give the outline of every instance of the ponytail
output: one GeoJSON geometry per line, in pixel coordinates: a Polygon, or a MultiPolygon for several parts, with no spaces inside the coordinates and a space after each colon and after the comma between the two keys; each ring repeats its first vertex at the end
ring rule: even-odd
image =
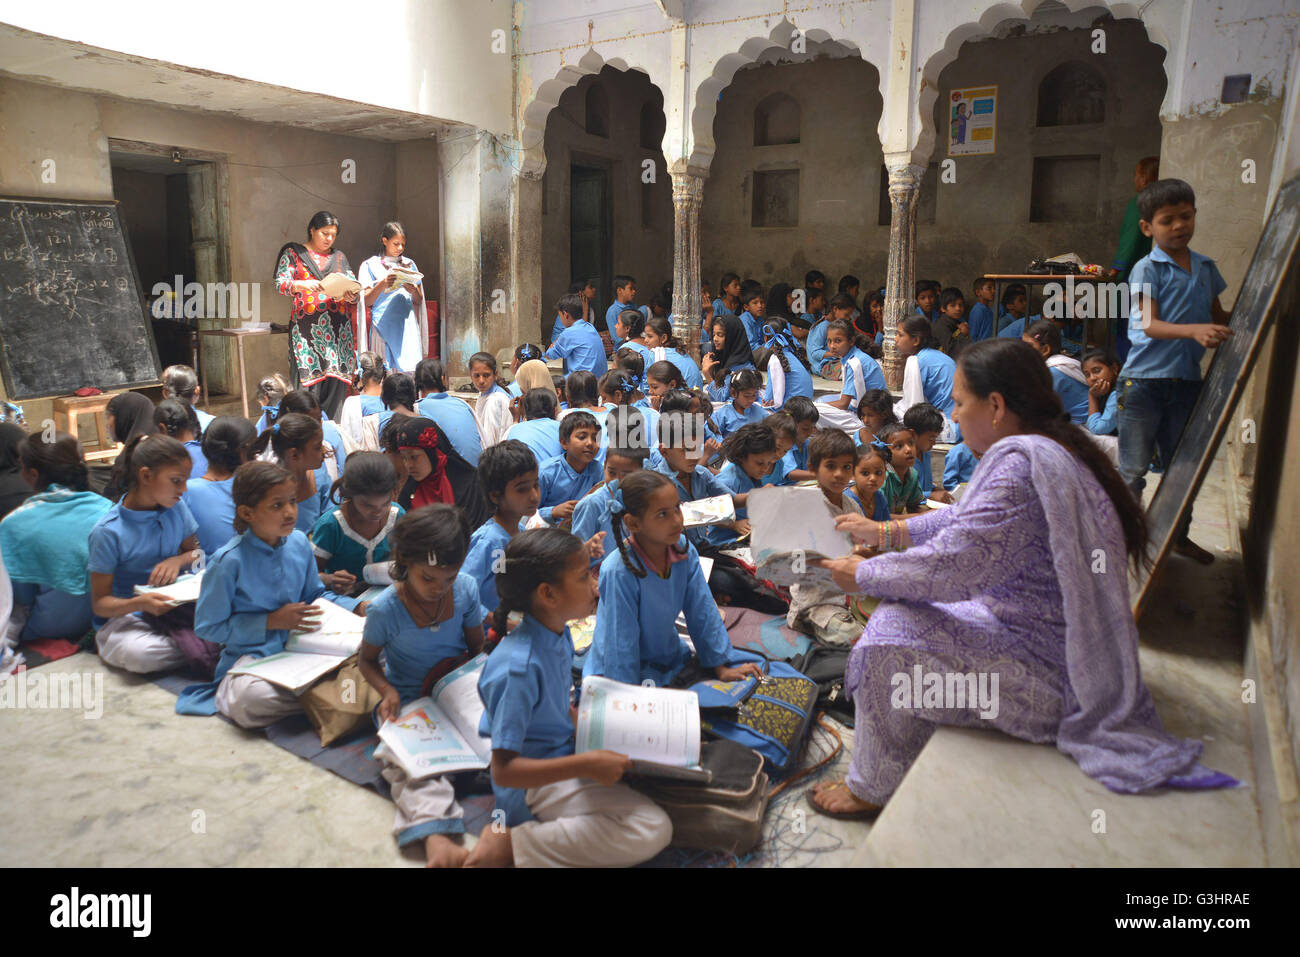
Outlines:
{"type": "Polygon", "coordinates": [[[557,528],[546,527],[525,530],[509,540],[504,552],[504,570],[495,575],[499,603],[492,615],[491,623],[498,636],[506,636],[509,615],[516,610],[531,614],[535,593],[542,584],[556,584],[561,581],[571,558],[583,548],[583,542],[568,532],[557,528]]]}
{"type": "Polygon", "coordinates": [[[651,495],[663,487],[672,485],[672,481],[660,472],[649,470],[639,470],[622,480],[611,511],[611,522],[620,556],[628,570],[638,578],[646,578],[646,570],[640,561],[635,558],[626,544],[622,516],[627,513],[641,518],[649,508],[651,495]]]}
{"type": "Polygon", "coordinates": [[[278,416],[272,425],[261,433],[250,448],[250,455],[254,457],[262,455],[269,447],[278,459],[283,461],[288,450],[293,449],[302,449],[318,433],[323,433],[321,421],[304,414],[291,412],[278,416]]]}
{"type": "Polygon", "coordinates": [[[118,459],[122,464],[122,472],[124,479],[123,490],[128,491],[136,487],[140,470],[144,468],[155,470],[170,465],[190,465],[192,461],[188,451],[183,444],[167,435],[159,433],[136,435],[126,446],[118,459]]]}

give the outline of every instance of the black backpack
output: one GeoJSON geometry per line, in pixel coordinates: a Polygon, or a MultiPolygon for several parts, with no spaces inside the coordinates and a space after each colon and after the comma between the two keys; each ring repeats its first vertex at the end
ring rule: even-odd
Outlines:
{"type": "Polygon", "coordinates": [[[818,685],[817,710],[822,711],[849,727],[854,727],[854,701],[845,688],[845,673],[850,649],[836,648],[813,644],[808,650],[790,661],[794,668],[818,685]]]}

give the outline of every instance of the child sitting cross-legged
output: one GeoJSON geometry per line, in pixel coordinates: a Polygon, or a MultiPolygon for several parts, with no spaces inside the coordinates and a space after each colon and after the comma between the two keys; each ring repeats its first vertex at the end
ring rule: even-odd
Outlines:
{"type": "MultiPolygon", "coordinates": [[[[786,621],[789,626],[823,643],[839,647],[849,647],[862,634],[862,627],[849,612],[847,598],[843,590],[831,585],[813,583],[791,585],[791,601],[786,621]]],[[[827,507],[833,515],[863,514],[859,502],[845,491],[854,480],[857,449],[848,435],[839,429],[820,429],[809,441],[809,464],[814,472],[827,507]]],[[[868,444],[862,449],[873,449],[868,444]]]]}
{"type": "MultiPolygon", "coordinates": [[[[484,639],[478,583],[460,571],[468,546],[468,528],[463,512],[456,506],[438,503],[413,510],[398,521],[392,532],[392,574],[395,582],[369,605],[358,666],[367,682],[383,697],[376,711],[379,722],[394,719],[403,707],[419,697],[427,676],[437,668],[456,667],[481,651],[484,639]],[[380,652],[384,653],[384,667],[380,670],[380,652]]],[[[382,743],[374,753],[384,764],[383,775],[390,784],[396,810],[393,831],[400,847],[423,839],[429,867],[462,866],[469,852],[452,838],[464,832],[463,812],[456,800],[451,780],[441,774],[412,781],[382,743]]]]}

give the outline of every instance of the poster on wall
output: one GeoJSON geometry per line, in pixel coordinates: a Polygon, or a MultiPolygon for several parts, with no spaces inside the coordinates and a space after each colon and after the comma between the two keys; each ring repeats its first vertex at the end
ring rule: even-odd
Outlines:
{"type": "Polygon", "coordinates": [[[949,97],[949,135],[948,156],[979,155],[990,155],[995,153],[997,85],[951,90],[949,97]]]}

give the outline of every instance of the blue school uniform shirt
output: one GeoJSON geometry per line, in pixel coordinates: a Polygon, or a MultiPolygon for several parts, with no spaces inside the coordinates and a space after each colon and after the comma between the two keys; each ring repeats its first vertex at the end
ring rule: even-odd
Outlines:
{"type": "MultiPolygon", "coordinates": [[[[183,498],[169,509],[138,510],[127,508],[121,501],[115,504],[96,523],[89,534],[88,569],[90,573],[112,574],[112,597],[127,599],[135,597],[134,586],[146,584],[155,565],[178,554],[182,542],[198,532],[198,524],[183,498]]],[[[97,630],[107,619],[94,616],[93,623],[97,630]]]]}
{"type": "Polygon", "coordinates": [[[795,469],[809,471],[808,454],[809,439],[800,444],[796,443],[785,455],[782,459],[779,466],[782,472],[783,481],[776,484],[788,484],[788,474],[795,469]]]}
{"type": "MultiPolygon", "coordinates": [[[[700,563],[697,548],[683,538],[677,546],[686,550],[686,558],[670,565],[667,580],[647,568],[644,579],[633,574],[617,551],[607,555],[600,566],[599,585],[600,595],[593,641],[583,667],[583,675],[599,675],[634,685],[649,681],[660,686],[669,685],[691,658],[690,648],[677,631],[674,619],[683,612],[701,666],[712,669],[737,658],[700,563]]],[[[627,546],[634,562],[640,558],[627,546]]]]}
{"type": "Polygon", "coordinates": [[[704,384],[703,376],[697,363],[690,357],[676,349],[665,347],[658,347],[649,351],[651,358],[651,362],[647,364],[647,368],[654,362],[663,360],[671,362],[679,371],[688,388],[702,388],[704,384]]]}
{"type": "Polygon", "coordinates": [[[924,348],[919,351],[916,356],[924,396],[926,401],[951,418],[953,406],[952,392],[956,363],[952,358],[935,348],[924,348]]]}
{"type": "Polygon", "coordinates": [[[553,511],[556,505],[580,499],[603,479],[603,463],[598,459],[593,459],[582,472],[576,471],[568,461],[566,455],[562,454],[539,464],[538,477],[541,494],[539,513],[546,522],[554,524],[553,511]]]}
{"type": "Polygon", "coordinates": [[[974,454],[963,441],[952,446],[945,459],[943,478],[944,490],[951,491],[961,484],[970,481],[978,461],[974,454]]]}
{"type": "Polygon", "coordinates": [[[1021,338],[1026,328],[1041,318],[1039,315],[1033,315],[1014,320],[1002,328],[997,335],[1002,338],[1010,338],[1017,339],[1021,338]]]}
{"type": "Polygon", "coordinates": [[[932,464],[930,451],[918,454],[915,466],[918,473],[919,486],[923,494],[927,497],[934,489],[932,464]]]}
{"type": "Polygon", "coordinates": [[[1144,284],[1148,284],[1162,321],[1183,324],[1210,323],[1212,302],[1227,286],[1213,259],[1190,250],[1190,272],[1183,270],[1159,245],[1153,245],[1151,252],[1136,263],[1128,277],[1132,299],[1129,326],[1130,350],[1120,374],[1122,378],[1161,378],[1201,381],[1200,365],[1205,349],[1193,339],[1151,339],[1143,329],[1139,295],[1144,284]]]}
{"type": "Polygon", "coordinates": [[[233,526],[235,509],[232,498],[233,477],[219,481],[212,481],[199,478],[190,479],[182,500],[188,506],[196,521],[200,547],[206,556],[210,556],[236,535],[233,526]]]}
{"type": "Polygon", "coordinates": [[[208,561],[195,611],[194,631],[202,638],[223,646],[212,681],[184,688],[175,707],[179,714],[211,715],[216,713],[215,692],[221,679],[241,656],[267,657],[283,650],[290,632],[286,629],[267,629],[268,615],[286,604],[314,601],[325,594],[309,541],[297,529],[271,546],[248,529],[221,548],[208,561]]]}
{"type": "Polygon", "coordinates": [[[971,341],[978,341],[992,337],[994,316],[992,310],[982,302],[976,302],[972,307],[967,318],[971,341]]]}
{"type": "Polygon", "coordinates": [[[398,692],[403,706],[419,696],[424,678],[440,660],[466,653],[465,630],[481,626],[482,618],[478,582],[462,572],[458,574],[452,585],[453,610],[447,620],[432,626],[418,627],[398,595],[395,586],[390,586],[369,604],[366,610],[363,640],[365,644],[383,649],[386,678],[398,692]]]}
{"type": "Polygon", "coordinates": [[[617,347],[630,349],[638,353],[641,357],[643,361],[643,372],[637,383],[638,390],[645,392],[645,378],[644,371],[655,361],[649,349],[640,342],[632,340],[625,340],[617,347]]]}
{"type": "Polygon", "coordinates": [[[549,340],[552,345],[557,341],[565,329],[563,321],[563,313],[558,313],[554,319],[550,340],[549,340]]]}
{"type": "Polygon", "coordinates": [[[764,324],[762,320],[754,316],[746,310],[740,314],[739,318],[745,332],[751,350],[755,351],[763,347],[763,332],[764,324]]]}
{"type": "Polygon", "coordinates": [[[726,306],[724,299],[720,298],[713,299],[713,313],[714,319],[723,315],[737,316],[734,310],[726,306]]]}
{"type": "MultiPolygon", "coordinates": [[[[785,357],[790,367],[789,371],[784,371],[784,395],[782,406],[784,405],[784,400],[797,395],[813,399],[815,395],[811,372],[792,351],[786,350],[785,357]]],[[[774,397],[773,377],[769,371],[766,376],[766,382],[761,395],[761,402],[771,402],[774,397]]],[[[769,370],[773,361],[779,365],[780,360],[774,355],[769,361],[769,370]]]]}
{"type": "Polygon", "coordinates": [[[432,419],[443,430],[456,452],[476,469],[482,450],[482,442],[474,412],[468,404],[455,396],[444,393],[430,393],[417,403],[416,414],[432,419]]]}
{"type": "Polygon", "coordinates": [[[491,518],[472,533],[466,558],[461,567],[461,574],[469,577],[476,582],[483,617],[495,611],[499,603],[496,580],[497,559],[502,556],[512,534],[491,518]]]}
{"type": "Polygon", "coordinates": [[[727,402],[731,400],[730,379],[733,373],[743,370],[755,368],[752,362],[747,362],[730,367],[724,375],[721,386],[715,385],[711,378],[705,385],[705,391],[712,402],[727,402]]]}
{"type": "MultiPolygon", "coordinates": [[[[574,754],[574,726],[570,717],[573,653],[572,640],[567,627],[560,633],[552,632],[530,614],[525,614],[520,624],[507,635],[487,659],[477,689],[485,710],[478,730],[491,738],[493,750],[509,751],[530,759],[548,759],[574,754]]],[[[496,807],[506,811],[506,826],[518,825],[531,817],[525,802],[525,789],[502,788],[493,782],[496,807]]]]}
{"type": "Polygon", "coordinates": [[[506,438],[520,440],[531,449],[539,464],[557,455],[564,454],[559,438],[559,420],[542,418],[522,421],[515,424],[508,430],[506,438]]]}
{"type": "Polygon", "coordinates": [[[738,411],[733,400],[714,412],[712,418],[721,436],[725,438],[747,424],[752,424],[761,422],[770,414],[769,410],[762,408],[757,401],[749,406],[743,413],[738,411]]]}
{"type": "Polygon", "coordinates": [[[1084,424],[1088,419],[1089,398],[1088,387],[1057,368],[1049,367],[1054,391],[1060,396],[1064,409],[1070,416],[1072,422],[1076,424],[1084,424]]]}
{"type": "Polygon", "coordinates": [[[194,410],[199,423],[199,436],[201,437],[215,417],[211,414],[196,407],[194,410]]]}
{"type": "Polygon", "coordinates": [[[591,323],[580,319],[563,330],[544,354],[543,359],[561,358],[564,362],[564,374],[579,370],[590,371],[599,378],[609,369],[602,339],[591,323]]]}
{"type": "Polygon", "coordinates": [[[1101,412],[1089,413],[1086,420],[1086,427],[1092,434],[1101,435],[1117,435],[1117,406],[1120,388],[1113,388],[1101,412]]]}
{"type": "MultiPolygon", "coordinates": [[[[888,521],[893,517],[890,512],[888,499],[882,489],[875,491],[872,500],[872,508],[870,516],[871,520],[877,522],[888,521]]],[[[865,516],[868,510],[863,504],[855,488],[848,488],[844,490],[843,495],[855,503],[865,516]]]]}
{"type": "Polygon", "coordinates": [[[200,442],[196,441],[184,442],[184,444],[190,456],[192,464],[190,475],[191,479],[199,478],[207,472],[208,466],[208,462],[202,451],[200,442]]]}
{"type": "MultiPolygon", "coordinates": [[[[757,488],[771,484],[779,484],[783,476],[782,465],[778,462],[772,472],[760,479],[753,479],[735,462],[729,461],[717,474],[717,480],[735,494],[747,494],[757,488]]],[[[737,541],[739,536],[730,528],[719,525],[707,526],[707,539],[709,543],[721,547],[737,541]]],[[[747,509],[737,507],[735,511],[737,520],[747,518],[747,509]]]]}
{"type": "Polygon", "coordinates": [[[645,312],[631,303],[623,304],[615,300],[608,308],[605,315],[606,326],[615,351],[623,345],[627,340],[620,339],[615,332],[618,317],[623,311],[635,310],[645,312]]]}
{"type": "Polygon", "coordinates": [[[855,411],[865,392],[874,389],[886,389],[885,379],[878,363],[870,356],[860,350],[855,346],[841,359],[842,377],[841,395],[851,396],[849,411],[855,411]]]}
{"type": "MultiPolygon", "coordinates": [[[[585,542],[600,531],[607,532],[602,545],[606,554],[617,548],[612,518],[612,509],[619,482],[616,480],[597,487],[579,501],[573,512],[571,529],[574,536],[585,542]]],[[[592,556],[590,564],[596,565],[604,559],[592,556]]]]}
{"type": "MultiPolygon", "coordinates": [[[[676,473],[656,447],[646,463],[646,468],[660,472],[670,478],[678,493],[680,502],[684,502],[722,495],[731,495],[731,490],[720,482],[715,474],[711,472],[703,465],[697,465],[690,477],[690,488],[684,487],[676,473]]],[[[686,529],[685,534],[692,543],[701,544],[707,541],[708,526],[686,529]]]]}

